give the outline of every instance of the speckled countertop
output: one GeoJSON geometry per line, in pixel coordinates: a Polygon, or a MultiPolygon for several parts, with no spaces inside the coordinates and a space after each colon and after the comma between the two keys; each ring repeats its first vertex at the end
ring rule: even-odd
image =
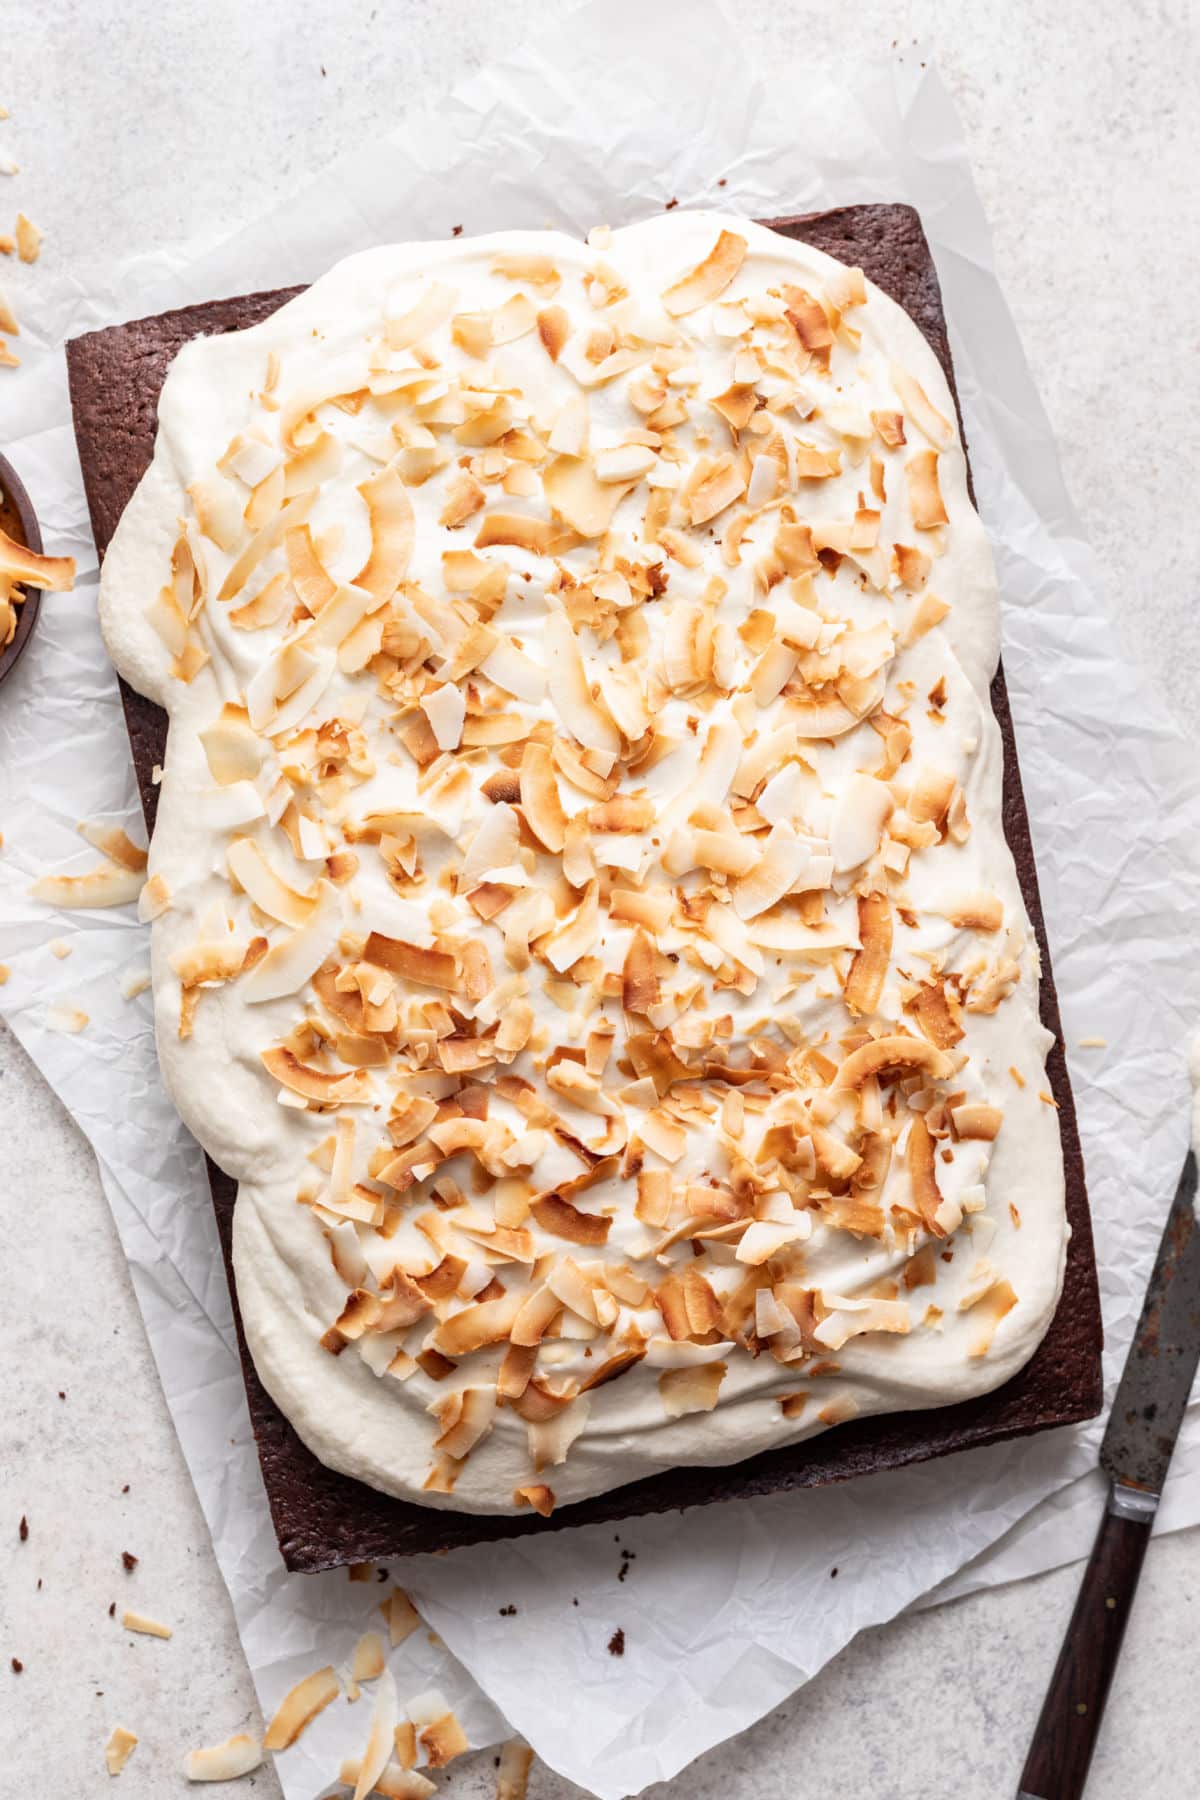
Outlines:
{"type": "MultiPolygon", "coordinates": [[[[777,59],[830,48],[877,54],[918,37],[931,45],[959,105],[996,242],[998,267],[1061,446],[1067,479],[1094,545],[1129,647],[1193,734],[1200,645],[1193,482],[1200,455],[1194,376],[1200,209],[1200,29],[1192,0],[1013,0],[862,0],[852,11],[803,0],[741,0],[737,12],[757,54],[777,59]]],[[[90,1150],[10,1036],[0,1028],[0,1794],[83,1800],[109,1791],[102,1746],[117,1721],[142,1738],[117,1791],[121,1800],[155,1800],[183,1789],[179,1752],[255,1722],[255,1703],[224,1592],[157,1381],[90,1150]],[[106,1616],[112,1602],[172,1620],[171,1642],[130,1636],[106,1616]]],[[[70,260],[82,279],[121,249],[220,237],[349,146],[556,17],[555,0],[258,0],[140,0],[119,10],[100,0],[45,0],[3,11],[0,101],[13,112],[1,144],[23,163],[19,189],[0,180],[0,230],[21,204],[47,232],[46,254],[70,260]]],[[[1079,1576],[1070,1569],[901,1620],[864,1636],[785,1706],[657,1791],[658,1800],[855,1794],[878,1800],[1011,1794],[1079,1576]]],[[[1091,1800],[1193,1800],[1194,1750],[1181,1724],[1193,1716],[1200,1603],[1200,1531],[1153,1545],[1088,1790],[1091,1800]]],[[[494,1791],[490,1756],[449,1770],[442,1791],[457,1800],[494,1791]]],[[[540,1770],[530,1800],[564,1800],[576,1791],[540,1770]]],[[[231,1792],[279,1793],[267,1770],[231,1792]]]]}

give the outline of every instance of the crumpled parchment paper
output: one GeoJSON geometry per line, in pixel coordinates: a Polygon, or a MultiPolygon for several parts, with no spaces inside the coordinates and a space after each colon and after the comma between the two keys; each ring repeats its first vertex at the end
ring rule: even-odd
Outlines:
{"type": "MultiPolygon", "coordinates": [[[[564,18],[561,34],[493,66],[204,256],[146,247],[82,281],[48,259],[39,284],[40,335],[6,388],[6,448],[30,489],[50,548],[81,559],[77,593],[47,597],[31,651],[0,697],[0,931],[11,974],[0,1009],[95,1148],[176,1425],[206,1515],[265,1711],[300,1676],[326,1660],[344,1664],[378,1594],[344,1576],[287,1577],[278,1559],[253,1450],[202,1160],[161,1092],[146,998],[123,1000],[122,981],[147,961],[145,934],[128,913],[54,914],[27,898],[35,876],[96,861],[73,830],[78,819],[139,818],[116,688],[95,624],[95,564],[70,426],[61,344],[69,334],[171,305],[312,278],[340,256],[379,240],[548,223],[573,230],[633,220],[674,200],[762,217],[856,201],[909,200],[920,209],[941,273],[980,505],[993,537],[1004,599],[1004,653],[1088,1166],[1105,1304],[1110,1384],[1128,1343],[1187,1136],[1183,1042],[1200,1001],[1188,930],[1200,904],[1200,777],[1180,733],[1122,656],[1060,475],[1054,444],[993,271],[988,235],[949,96],[917,50],[886,65],[755,69],[716,0],[677,9],[601,0],[564,18]],[[81,1005],[91,1022],[78,1037],[48,1028],[49,1006],[81,1005]],[[47,944],[67,934],[75,954],[60,963],[47,944]]],[[[832,1489],[419,1559],[396,1568],[445,1646],[418,1632],[391,1657],[402,1697],[439,1685],[479,1746],[518,1729],[547,1762],[606,1800],[633,1793],[763,1716],[861,1630],[912,1603],[1027,1574],[1084,1552],[1097,1515],[1096,1423],[832,1489]]],[[[367,1706],[331,1706],[277,1765],[288,1800],[308,1800],[365,1741],[367,1706]]],[[[1160,1522],[1165,1529],[1200,1521],[1200,1406],[1192,1404],[1160,1522]]]]}

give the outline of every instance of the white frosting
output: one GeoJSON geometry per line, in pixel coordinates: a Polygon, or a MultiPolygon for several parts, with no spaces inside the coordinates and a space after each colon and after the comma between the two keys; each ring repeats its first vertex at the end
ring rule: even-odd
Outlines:
{"type": "MultiPolygon", "coordinates": [[[[997,585],[955,429],[936,460],[947,525],[915,530],[904,464],[929,448],[903,370],[948,421],[955,409],[937,360],[911,319],[875,287],[846,309],[825,371],[800,351],[788,322],[738,326],[732,303],[792,284],[820,297],[845,274],[829,257],[740,220],[676,212],[615,233],[602,247],[537,232],[375,249],[347,260],[255,329],[187,345],[163,387],[156,454],[107,552],[101,590],[101,622],[115,664],[172,718],[149,871],[170,899],[152,927],[159,1058],[178,1109],[207,1151],[238,1180],[234,1268],[248,1341],[265,1386],[321,1460],[384,1490],[433,1505],[507,1511],[520,1484],[547,1482],[559,1505],[673,1465],[729,1463],[855,1414],[946,1405],[998,1386],[1030,1358],[1058,1302],[1067,1239],[1057,1115],[1044,1097],[1047,1035],[1037,1020],[1037,955],[1000,820],[1002,748],[987,696],[998,653],[997,585]],[[465,1154],[392,1200],[395,1236],[343,1224],[342,1274],[330,1255],[330,1191],[348,1172],[315,1152],[341,1117],[355,1120],[350,1178],[389,1196],[367,1165],[384,1134],[397,1064],[365,1071],[354,1103],[318,1113],[279,1086],[261,1059],[308,1015],[344,1031],[315,994],[262,971],[193,990],[192,1033],[180,1038],[180,958],[199,942],[285,941],[292,931],[229,885],[231,843],[249,839],[295,891],[318,898],[309,966],[336,951],[339,930],[429,945],[437,933],[486,944],[507,1017],[518,999],[534,1009],[531,1046],[465,1079],[522,1076],[592,1143],[606,1124],[546,1087],[546,1056],[556,1043],[580,1051],[602,1015],[586,982],[573,1016],[546,985],[567,986],[543,957],[517,972],[505,957],[502,914],[487,924],[437,875],[460,866],[491,806],[479,785],[503,766],[498,748],[476,752],[453,837],[418,835],[424,878],[403,897],[389,879],[382,846],[353,836],[368,814],[455,810],[430,794],[372,669],[339,667],[335,634],[299,672],[313,683],[271,720],[271,659],[308,621],[275,547],[227,602],[217,596],[251,530],[235,516],[281,461],[281,434],[317,404],[420,369],[409,348],[380,352],[385,326],[417,304],[435,280],[454,289],[453,314],[486,314],[518,294],[565,311],[573,336],[556,364],[535,330],[472,357],[442,320],[423,341],[444,389],[464,378],[508,392],[514,427],[570,444],[583,398],[591,456],[647,429],[629,396],[662,339],[683,343],[667,393],[683,395],[689,415],[628,467],[652,466],[623,493],[608,536],[557,550],[557,564],[581,581],[623,557],[667,572],[667,592],[637,608],[649,635],[629,666],[653,701],[654,728],[680,745],[644,774],[624,772],[620,793],[649,792],[655,825],[612,835],[613,884],[669,893],[655,836],[710,798],[697,764],[706,733],[719,726],[752,746],[797,713],[791,690],[758,710],[744,690],[759,653],[736,628],[766,608],[836,657],[843,626],[886,633],[881,672],[859,684],[863,722],[831,741],[803,740],[742,841],[761,854],[769,821],[795,865],[792,890],[825,889],[825,923],[787,952],[761,948],[756,978],[716,988],[696,954],[732,966],[685,920],[657,933],[658,948],[676,957],[662,985],[703,982],[689,1019],[729,1014],[731,1055],[757,1033],[791,1053],[799,1040],[840,1064],[847,1035],[921,1033],[905,1002],[932,973],[958,977],[956,1071],[936,1088],[1004,1109],[995,1142],[938,1137],[935,1170],[951,1235],[943,1241],[890,1209],[911,1207],[904,1101],[876,1127],[899,1133],[882,1196],[886,1227],[874,1238],[822,1223],[822,1201],[759,1200],[758,1216],[811,1234],[780,1249],[778,1265],[850,1328],[863,1291],[891,1280],[907,1334],[875,1330],[785,1363],[763,1342],[673,1343],[653,1305],[621,1304],[614,1332],[651,1339],[646,1358],[569,1409],[567,1459],[535,1474],[526,1421],[507,1405],[439,1492],[426,1489],[438,1427],[426,1411],[458,1386],[491,1388],[503,1346],[466,1357],[445,1381],[374,1373],[401,1344],[416,1353],[439,1322],[432,1314],[382,1345],[367,1332],[335,1355],[321,1343],[356,1284],[373,1293],[396,1259],[419,1274],[439,1256],[413,1224],[434,1178],[455,1177],[475,1217],[491,1219],[465,1154]],[[765,592],[753,575],[781,520],[777,507],[751,523],[737,567],[723,555],[721,537],[744,497],[692,532],[678,490],[699,456],[728,453],[732,433],[705,400],[729,388],[735,354],[752,343],[777,349],[757,385],[790,460],[804,444],[839,453],[840,472],[780,494],[800,521],[850,521],[861,507],[879,511],[879,548],[765,592]],[[279,823],[289,733],[339,717],[358,722],[373,771],[297,782],[293,795],[314,823],[295,852],[279,823]],[[886,817],[923,768],[953,776],[970,825],[890,869],[886,817]],[[735,668],[729,687],[655,688],[675,618],[705,595],[735,668]],[[856,890],[886,892],[895,936],[882,997],[862,1021],[846,1010],[840,990],[859,942],[856,890]],[[199,733],[244,699],[275,735],[258,775],[218,788],[199,733]],[[747,256],[717,301],[670,320],[659,297],[707,255],[722,228],[746,240],[747,256]],[[207,598],[194,609],[179,679],[179,621],[155,628],[182,520],[207,598]],[[893,542],[922,547],[946,618],[906,647],[905,632],[923,599],[890,570],[893,542]],[[664,1371],[718,1358],[727,1366],[715,1409],[668,1417],[664,1371]],[[612,320],[642,356],[605,385],[584,385],[586,334],[612,320]],[[669,525],[700,552],[696,568],[643,541],[645,506],[665,486],[675,497],[669,525]],[[864,717],[879,701],[911,729],[911,753],[882,790],[883,737],[864,717]],[[199,529],[187,489],[198,481],[236,507],[225,550],[199,529]],[[953,926],[942,912],[966,894],[994,895],[1004,910],[1000,933],[953,926]],[[229,617],[278,576],[287,600],[276,623],[239,630],[229,617]],[[499,255],[546,256],[562,277],[556,292],[495,270],[499,255]],[[348,826],[358,866],[350,879],[316,886],[348,826]],[[891,450],[870,430],[872,411],[904,412],[908,443],[891,450]],[[928,1243],[929,1286],[903,1284],[910,1257],[928,1243]],[[995,1011],[972,1010],[1005,958],[995,1011]],[[881,464],[887,500],[870,492],[871,457],[881,464]],[[261,441],[228,460],[230,442],[246,433],[261,441]]],[[[353,588],[372,545],[360,488],[394,456],[416,416],[392,393],[351,410],[320,404],[318,423],[339,445],[307,519],[350,609],[424,627],[419,608],[353,588]]],[[[515,460],[506,493],[480,449],[435,420],[421,442],[452,453],[430,481],[405,487],[415,525],[405,584],[417,583],[449,619],[442,552],[471,549],[483,517],[497,511],[548,520],[540,463],[515,460]],[[481,457],[487,507],[451,530],[437,523],[461,460],[481,457]]],[[[580,1210],[612,1216],[603,1248],[564,1242],[527,1219],[538,1250],[633,1270],[653,1284],[696,1264],[688,1241],[650,1256],[660,1231],[634,1217],[635,1182],[616,1175],[575,1196],[580,1210]]],[[[450,682],[435,644],[414,684],[438,742],[455,744],[471,693],[561,740],[591,729],[543,698],[489,693],[478,672],[450,682]]],[[[554,558],[506,545],[477,553],[513,571],[494,623],[539,666],[564,608],[554,558]]],[[[618,1066],[628,1030],[651,1030],[609,998],[602,1010],[617,1037],[600,1088],[631,1136],[646,1127],[647,1097],[618,1066]]],[[[683,1188],[728,1177],[728,1147],[715,1118],[687,1126],[670,1227],[684,1221],[683,1188]]],[[[553,1384],[581,1383],[606,1354],[579,1319],[543,1346],[537,1373],[553,1384]]],[[[494,1272],[512,1294],[529,1289],[527,1264],[483,1266],[449,1210],[436,1213],[470,1265],[443,1313],[461,1309],[494,1272]]],[[[508,849],[503,870],[527,893],[566,894],[555,859],[508,849]]],[[[844,1142],[862,1128],[854,1093],[832,1102],[814,1077],[795,1091],[844,1142]]],[[[527,1179],[538,1193],[581,1174],[579,1156],[549,1136],[527,1179]]],[[[620,972],[633,930],[601,912],[590,954],[620,972]]],[[[699,1264],[722,1300],[749,1273],[731,1241],[699,1264]]],[[[579,628],[590,680],[621,662],[614,639],[579,628]]],[[[538,1147],[513,1101],[493,1096],[488,1119],[515,1127],[518,1156],[538,1147]]],[[[752,503],[775,486],[752,458],[769,440],[743,429],[752,503]]],[[[443,993],[398,982],[402,1023],[443,993]]],[[[742,937],[780,915],[742,918],[737,906],[720,910],[742,937]]],[[[598,803],[559,779],[560,801],[572,815],[598,803]]],[[[495,1016],[455,994],[459,1016],[494,1029],[495,1016]]],[[[775,1113],[746,1115],[750,1158],[775,1113]]]]}

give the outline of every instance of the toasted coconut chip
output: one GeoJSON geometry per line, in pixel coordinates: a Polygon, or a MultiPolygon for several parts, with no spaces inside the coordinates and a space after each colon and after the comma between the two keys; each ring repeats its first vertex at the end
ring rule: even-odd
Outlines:
{"type": "Polygon", "coordinates": [[[536,837],[548,851],[559,855],[563,851],[568,818],[562,806],[550,752],[542,745],[531,741],[525,745],[520,770],[520,796],[523,813],[527,824],[536,837]]]}
{"type": "Polygon", "coordinates": [[[829,840],[835,873],[845,873],[859,866],[876,853],[884,826],[894,810],[893,797],[886,783],[866,774],[854,773],[842,789],[835,805],[829,832],[829,840]]]}
{"type": "Polygon", "coordinates": [[[906,1161],[912,1192],[913,1210],[933,1236],[941,1238],[947,1235],[945,1224],[941,1220],[943,1199],[936,1180],[936,1144],[921,1114],[913,1114],[911,1120],[906,1150],[906,1161]]]}
{"type": "Polygon", "coordinates": [[[579,1211],[561,1193],[553,1192],[540,1196],[531,1203],[531,1213],[540,1227],[553,1235],[582,1245],[597,1246],[607,1242],[612,1223],[611,1217],[579,1211]]]}
{"type": "Polygon", "coordinates": [[[747,241],[736,233],[722,229],[709,255],[685,276],[665,290],[661,297],[664,310],[673,317],[683,316],[716,299],[731,283],[741,266],[747,251],[747,241]]]}
{"type": "Polygon", "coordinates": [[[516,1507],[527,1505],[544,1517],[549,1517],[555,1507],[555,1495],[551,1488],[543,1484],[523,1485],[514,1490],[513,1502],[516,1507]]]}
{"type": "Polygon", "coordinates": [[[405,1641],[421,1624],[420,1616],[405,1591],[396,1586],[380,1607],[388,1627],[389,1642],[393,1648],[405,1641]]]}
{"type": "Polygon", "coordinates": [[[545,672],[507,637],[502,637],[480,664],[483,673],[498,686],[519,699],[535,704],[543,698],[546,686],[545,672]]]}
{"type": "Polygon", "coordinates": [[[811,860],[811,850],[786,823],[777,823],[771,829],[761,856],[752,871],[737,881],[734,887],[734,903],[741,919],[751,919],[777,903],[801,877],[811,860]]]}
{"type": "Polygon", "coordinates": [[[980,1291],[966,1294],[959,1304],[959,1311],[970,1311],[979,1328],[968,1350],[968,1354],[973,1360],[986,1355],[990,1349],[995,1332],[1001,1321],[1018,1303],[1018,1296],[1006,1278],[998,1277],[980,1291]]]}
{"type": "Polygon", "coordinates": [[[911,1072],[921,1072],[933,1079],[944,1079],[953,1073],[954,1064],[927,1039],[904,1035],[890,1035],[866,1043],[848,1055],[837,1072],[833,1085],[839,1089],[858,1088],[868,1077],[875,1076],[887,1080],[911,1072]]]}
{"type": "Polygon", "coordinates": [[[526,1800],[528,1780],[534,1754],[530,1746],[518,1739],[512,1739],[502,1746],[497,1777],[496,1800],[526,1800]]]}
{"type": "Polygon", "coordinates": [[[381,1668],[369,1733],[354,1788],[353,1800],[364,1800],[374,1789],[377,1781],[391,1758],[395,1743],[395,1733],[399,1711],[394,1678],[389,1670],[381,1668]]]}
{"type": "Polygon", "coordinates": [[[420,343],[449,320],[457,304],[458,295],[453,288],[439,281],[433,281],[414,304],[404,312],[386,317],[385,329],[388,348],[394,351],[409,349],[420,343]]]}
{"type": "Polygon", "coordinates": [[[720,1388],[727,1372],[727,1364],[717,1361],[684,1368],[666,1370],[659,1376],[658,1385],[665,1413],[671,1418],[677,1418],[693,1412],[712,1411],[717,1404],[720,1388]]]}
{"type": "Polygon", "coordinates": [[[950,1049],[961,1040],[964,1034],[956,1009],[950,1002],[942,977],[930,984],[922,985],[917,993],[908,1003],[907,1009],[912,1013],[925,1036],[941,1050],[950,1049]]]}
{"type": "Polygon", "coordinates": [[[449,1711],[420,1729],[417,1734],[419,1743],[425,1751],[429,1768],[441,1768],[469,1749],[469,1741],[461,1725],[453,1711],[449,1711]]]}
{"type": "Polygon", "coordinates": [[[890,369],[892,383],[907,414],[937,449],[946,449],[953,440],[954,432],[952,424],[932,403],[917,380],[901,366],[893,364],[890,369]]]}
{"type": "Polygon", "coordinates": [[[395,467],[388,467],[358,487],[368,512],[372,543],[370,556],[354,578],[354,584],[381,601],[390,599],[408,569],[415,536],[415,516],[401,477],[395,467]]]}
{"type": "Polygon", "coordinates": [[[907,1303],[902,1300],[871,1299],[867,1300],[848,1300],[835,1297],[823,1296],[829,1311],[812,1333],[816,1342],[824,1348],[837,1351],[853,1337],[876,1332],[906,1335],[912,1329],[907,1303]]]}
{"type": "MultiPolygon", "coordinates": [[[[374,1785],[370,1791],[386,1800],[426,1800],[437,1791],[434,1783],[414,1769],[407,1769],[393,1760],[389,1760],[376,1778],[374,1785]]],[[[351,1758],[341,1761],[338,1780],[345,1786],[354,1787],[358,1782],[362,1766],[360,1759],[351,1758]]],[[[397,1733],[404,1729],[403,1724],[397,1727],[397,1733]]]]}
{"type": "Polygon", "coordinates": [[[433,1445],[436,1452],[460,1462],[491,1428],[496,1405],[496,1390],[492,1387],[482,1388],[466,1388],[439,1398],[428,1409],[438,1420],[441,1430],[433,1445]]]}
{"type": "Polygon", "coordinates": [[[254,839],[243,837],[233,840],[227,853],[227,861],[230,872],[255,905],[274,919],[294,927],[301,927],[311,918],[316,902],[315,894],[303,895],[288,885],[269,864],[254,839]]]}
{"type": "Polygon", "coordinates": [[[1003,1122],[1003,1110],[998,1106],[974,1101],[951,1108],[951,1117],[957,1137],[965,1139],[993,1140],[998,1134],[1003,1122]]]}
{"type": "Polygon", "coordinates": [[[501,1298],[469,1306],[443,1320],[433,1333],[433,1347],[448,1357],[457,1358],[507,1338],[522,1304],[519,1296],[506,1294],[501,1298]]]}
{"type": "Polygon", "coordinates": [[[127,1609],[122,1615],[122,1626],[126,1629],[145,1635],[149,1635],[162,1639],[169,1639],[173,1636],[172,1628],[146,1616],[127,1609]]]}
{"type": "Polygon", "coordinates": [[[374,1680],[385,1668],[384,1648],[380,1634],[373,1631],[366,1633],[359,1639],[352,1656],[351,1675],[355,1681],[374,1680]]]}
{"type": "Polygon", "coordinates": [[[238,1733],[219,1745],[191,1750],[184,1758],[183,1771],[185,1778],[192,1782],[219,1782],[232,1781],[259,1768],[263,1760],[263,1747],[258,1740],[245,1733],[238,1733]]]}
{"type": "Polygon", "coordinates": [[[459,965],[456,957],[450,952],[421,948],[372,931],[368,937],[363,953],[364,960],[412,982],[452,992],[459,988],[459,965]]]}
{"type": "Polygon", "coordinates": [[[861,947],[854,957],[844,989],[844,1001],[851,1011],[861,1014],[873,1013],[879,1003],[890,960],[893,938],[892,908],[886,895],[875,892],[858,898],[857,907],[861,947]]]}
{"type": "Polygon", "coordinates": [[[217,595],[219,602],[231,600],[241,592],[250,576],[263,560],[284,541],[291,530],[304,522],[316,499],[315,490],[298,496],[289,502],[265,525],[245,545],[225,576],[217,595]]]}
{"type": "Polygon", "coordinates": [[[941,907],[931,909],[960,929],[974,929],[990,933],[997,932],[1002,929],[1004,916],[1003,904],[997,896],[980,892],[964,896],[941,907]]]}
{"type": "Polygon", "coordinates": [[[142,889],[141,875],[136,871],[107,862],[79,876],[44,876],[29,889],[31,897],[45,904],[68,909],[99,909],[129,904],[137,900],[142,889]]]}
{"type": "Polygon", "coordinates": [[[4,531],[0,529],[0,577],[8,577],[25,585],[48,591],[64,592],[72,590],[76,571],[74,558],[52,558],[33,551],[9,537],[4,531]]]}
{"type": "Polygon", "coordinates": [[[487,513],[481,521],[474,543],[476,548],[509,545],[537,555],[550,556],[568,546],[570,536],[550,520],[525,514],[514,514],[495,511],[487,513]]]}
{"type": "Polygon", "coordinates": [[[616,508],[636,477],[631,476],[600,479],[593,463],[583,456],[556,456],[542,471],[543,492],[555,515],[583,539],[600,538],[610,527],[616,508]]]}
{"type": "Polygon", "coordinates": [[[905,467],[913,523],[918,530],[930,530],[949,521],[941,494],[938,477],[938,454],[936,450],[920,451],[907,460],[905,467]]]}
{"type": "Polygon", "coordinates": [[[918,824],[928,822],[940,827],[946,819],[953,801],[956,783],[953,776],[923,764],[915,773],[906,809],[910,818],[918,824]]]}
{"type": "Polygon", "coordinates": [[[299,1061],[292,1051],[283,1046],[275,1046],[259,1053],[260,1059],[280,1086],[305,1098],[325,1105],[365,1098],[357,1072],[327,1071],[314,1068],[299,1061]]]}
{"type": "Polygon", "coordinates": [[[584,748],[616,756],[622,750],[621,734],[607,714],[593,699],[581,655],[569,621],[562,613],[552,613],[546,618],[543,631],[543,646],[547,668],[547,685],[550,698],[563,724],[584,748]]]}
{"type": "Polygon", "coordinates": [[[335,948],[341,926],[341,916],[332,885],[320,880],[317,884],[315,907],[308,921],[286,938],[273,944],[245,976],[240,991],[247,1004],[259,1004],[298,992],[317,972],[335,948]]]}
{"type": "Polygon", "coordinates": [[[274,1714],[263,1739],[263,1749],[276,1751],[288,1748],[320,1711],[338,1697],[341,1690],[339,1680],[332,1666],[325,1666],[301,1680],[287,1693],[274,1714]]]}
{"type": "Polygon", "coordinates": [[[624,960],[622,972],[622,1004],[627,1012],[646,1013],[661,1000],[661,989],[657,971],[658,953],[647,933],[640,927],[634,933],[624,960]]]}
{"type": "Polygon", "coordinates": [[[105,1747],[105,1759],[108,1772],[111,1776],[120,1775],[139,1741],[135,1733],[122,1726],[117,1725],[112,1731],[105,1747]]]}

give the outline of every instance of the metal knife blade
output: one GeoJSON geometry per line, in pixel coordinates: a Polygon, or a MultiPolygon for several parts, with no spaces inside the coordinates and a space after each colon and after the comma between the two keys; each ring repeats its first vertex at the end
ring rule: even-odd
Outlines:
{"type": "Polygon", "coordinates": [[[1200,1225],[1195,1212],[1198,1173],[1195,1153],[1189,1151],[1163,1234],[1141,1314],[1112,1407],[1098,1460],[1113,1482],[1155,1497],[1160,1496],[1200,1356],[1200,1225]]]}

